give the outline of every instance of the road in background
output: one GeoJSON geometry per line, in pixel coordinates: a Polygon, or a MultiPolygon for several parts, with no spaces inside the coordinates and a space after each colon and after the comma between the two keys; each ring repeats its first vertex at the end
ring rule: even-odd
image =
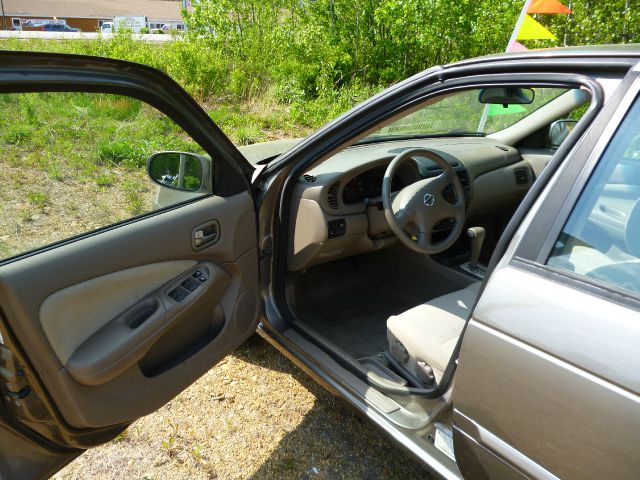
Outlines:
{"type": "MultiPolygon", "coordinates": [[[[31,39],[35,38],[40,39],[51,40],[96,39],[101,38],[108,39],[114,36],[114,34],[91,32],[54,32],[32,31],[22,31],[0,30],[0,39],[9,39],[13,38],[24,39],[31,39]]],[[[146,42],[164,42],[173,40],[176,36],[167,34],[133,34],[130,36],[134,39],[146,42]]]]}

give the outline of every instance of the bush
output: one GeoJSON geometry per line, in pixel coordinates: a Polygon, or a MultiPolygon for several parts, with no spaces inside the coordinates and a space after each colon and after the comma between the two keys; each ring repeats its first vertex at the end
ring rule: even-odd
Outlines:
{"type": "Polygon", "coordinates": [[[99,163],[103,163],[108,162],[117,165],[123,164],[124,166],[139,167],[146,165],[147,155],[144,149],[137,146],[126,140],[114,140],[116,141],[104,142],[98,146],[98,157],[99,163]]]}

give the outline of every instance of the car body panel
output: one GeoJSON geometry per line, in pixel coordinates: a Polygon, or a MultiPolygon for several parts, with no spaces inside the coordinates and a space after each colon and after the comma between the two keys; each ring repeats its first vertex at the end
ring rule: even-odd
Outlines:
{"type": "Polygon", "coordinates": [[[238,149],[249,162],[254,165],[279,156],[299,144],[305,138],[294,138],[290,139],[283,139],[257,143],[249,145],[244,145],[238,146],[238,149]]]}
{"type": "MultiPolygon", "coordinates": [[[[640,365],[636,347],[639,334],[638,312],[569,288],[513,267],[505,267],[494,274],[483,295],[465,334],[454,396],[454,408],[524,456],[559,478],[632,478],[639,468],[640,420],[637,414],[640,403],[637,387],[637,372],[640,365]]],[[[516,463],[518,459],[496,444],[486,444],[486,435],[475,440],[523,471],[527,466],[516,463]]]]}

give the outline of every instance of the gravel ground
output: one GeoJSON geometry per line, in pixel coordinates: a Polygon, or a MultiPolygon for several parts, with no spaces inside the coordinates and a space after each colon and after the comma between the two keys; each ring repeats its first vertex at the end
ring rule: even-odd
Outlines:
{"type": "Polygon", "coordinates": [[[324,390],[262,339],[256,335],[180,395],[157,412],[137,421],[121,436],[109,443],[85,453],[53,478],[59,479],[315,479],[416,479],[431,478],[425,470],[347,405],[324,390]]]}

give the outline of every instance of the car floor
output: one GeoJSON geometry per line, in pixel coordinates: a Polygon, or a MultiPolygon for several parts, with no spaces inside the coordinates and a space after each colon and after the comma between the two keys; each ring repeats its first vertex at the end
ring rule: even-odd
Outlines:
{"type": "Polygon", "coordinates": [[[435,271],[433,263],[427,256],[415,254],[402,246],[375,253],[355,256],[310,268],[304,273],[290,274],[288,281],[290,303],[298,321],[302,322],[357,359],[373,356],[387,348],[386,320],[389,316],[399,314],[415,306],[465,286],[464,281],[457,278],[449,279],[435,271]]]}

